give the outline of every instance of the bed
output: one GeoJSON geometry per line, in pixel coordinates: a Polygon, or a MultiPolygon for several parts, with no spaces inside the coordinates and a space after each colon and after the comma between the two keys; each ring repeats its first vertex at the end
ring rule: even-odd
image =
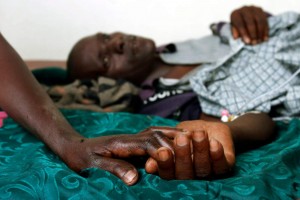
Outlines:
{"type": "MultiPolygon", "coordinates": [[[[0,199],[123,199],[228,199],[295,199],[300,198],[300,119],[294,119],[288,122],[276,122],[278,134],[272,143],[263,146],[257,149],[243,153],[237,156],[237,161],[232,176],[223,179],[209,180],[192,180],[182,181],[176,180],[168,181],[161,179],[155,175],[147,174],[142,167],[138,168],[140,176],[138,183],[133,186],[127,186],[120,180],[108,172],[98,169],[88,169],[82,176],[71,170],[41,142],[22,128],[10,118],[6,118],[4,126],[0,130],[0,199]]],[[[87,137],[94,137],[113,134],[129,133],[134,134],[150,126],[174,126],[179,122],[154,116],[125,113],[105,113],[77,110],[62,110],[62,112],[76,130],[87,137]]]]}

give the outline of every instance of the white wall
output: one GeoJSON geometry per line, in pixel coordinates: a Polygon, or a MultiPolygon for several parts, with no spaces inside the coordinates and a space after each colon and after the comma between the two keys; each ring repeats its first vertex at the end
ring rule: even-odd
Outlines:
{"type": "Polygon", "coordinates": [[[81,37],[101,31],[106,32],[121,31],[150,37],[154,39],[157,44],[197,37],[210,33],[208,27],[211,22],[222,20],[229,20],[229,15],[233,9],[246,5],[256,5],[260,6],[274,14],[290,10],[296,11],[300,12],[300,0],[294,0],[217,0],[136,0],[0,0],[0,25],[2,33],[17,50],[24,59],[66,59],[68,53],[73,44],[81,37]]]}

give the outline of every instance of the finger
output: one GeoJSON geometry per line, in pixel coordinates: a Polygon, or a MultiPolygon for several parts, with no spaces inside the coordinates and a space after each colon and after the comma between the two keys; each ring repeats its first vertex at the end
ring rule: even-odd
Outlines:
{"type": "Polygon", "coordinates": [[[190,135],[189,131],[177,128],[176,129],[167,127],[152,127],[148,129],[147,129],[145,133],[150,133],[152,137],[150,139],[148,138],[146,142],[146,150],[148,154],[156,160],[160,159],[156,156],[159,155],[155,152],[161,147],[165,147],[169,148],[172,152],[174,154],[173,142],[169,139],[172,138],[173,138],[180,134],[190,135]]]}
{"type": "Polygon", "coordinates": [[[183,133],[185,134],[190,138],[192,134],[193,131],[195,130],[204,129],[204,124],[205,124],[203,120],[192,120],[188,121],[184,121],[179,123],[176,127],[178,128],[182,128],[182,129],[187,131],[183,133]]]}
{"type": "Polygon", "coordinates": [[[256,23],[255,16],[253,9],[255,9],[252,7],[245,7],[245,10],[242,14],[243,18],[246,28],[247,31],[250,38],[250,43],[252,44],[256,44],[257,42],[258,35],[257,34],[257,27],[256,23]]]}
{"type": "MultiPolygon", "coordinates": [[[[171,140],[166,137],[165,138],[164,132],[155,130],[156,131],[152,132],[152,137],[145,142],[145,144],[144,149],[146,146],[146,150],[148,154],[156,160],[160,159],[158,157],[157,150],[162,147],[166,147],[170,149],[173,153],[174,152],[173,143],[171,140]]],[[[153,131],[152,129],[151,131],[153,131]]]]}
{"type": "Polygon", "coordinates": [[[191,133],[187,130],[182,128],[175,127],[177,128],[165,127],[151,127],[150,129],[153,131],[158,131],[162,132],[164,136],[168,137],[170,139],[174,139],[177,135],[181,134],[185,134],[189,135],[191,133]]]}
{"type": "Polygon", "coordinates": [[[238,9],[231,14],[231,22],[234,27],[235,27],[239,34],[239,35],[246,44],[249,44],[251,40],[250,41],[250,36],[248,34],[247,29],[245,23],[243,19],[243,16],[238,9]]]}
{"type": "Polygon", "coordinates": [[[173,151],[173,145],[172,141],[167,138],[161,131],[152,131],[151,129],[147,129],[140,133],[142,134],[132,135],[119,135],[115,137],[111,137],[111,138],[106,146],[106,150],[97,152],[99,156],[100,155],[107,156],[108,153],[115,157],[122,158],[126,158],[134,156],[150,156],[157,160],[157,152],[156,152],[159,148],[164,146],[169,148],[173,151]]]}
{"type": "Polygon", "coordinates": [[[219,175],[229,172],[229,166],[226,159],[224,152],[223,146],[217,140],[213,139],[211,139],[210,142],[210,154],[212,162],[213,170],[214,174],[219,175]]]}
{"type": "Polygon", "coordinates": [[[158,150],[158,154],[159,160],[157,161],[152,158],[149,158],[146,163],[145,165],[145,169],[147,173],[153,174],[158,173],[161,178],[168,180],[174,179],[175,177],[174,160],[172,152],[168,149],[164,147],[163,147],[158,150]]]}
{"type": "Polygon", "coordinates": [[[257,33],[258,43],[264,41],[265,39],[265,31],[267,26],[268,28],[267,17],[263,11],[262,9],[257,7],[254,11],[255,20],[256,20],[257,29],[257,33]]]}
{"type": "Polygon", "coordinates": [[[190,141],[188,137],[186,135],[182,134],[180,135],[178,135],[175,139],[175,143],[174,147],[175,153],[175,175],[176,179],[185,180],[194,178],[193,165],[191,156],[190,141]]]}
{"type": "Polygon", "coordinates": [[[163,147],[158,150],[158,154],[159,160],[157,160],[158,169],[158,173],[161,178],[163,179],[170,180],[175,178],[175,168],[173,154],[168,148],[163,147]]]}
{"type": "Polygon", "coordinates": [[[103,157],[101,156],[95,155],[90,159],[92,159],[90,167],[94,167],[103,169],[104,170],[108,171],[116,176],[121,179],[124,183],[128,185],[132,185],[136,183],[138,179],[138,173],[134,166],[131,164],[125,161],[112,158],[103,157]]]}
{"type": "Polygon", "coordinates": [[[164,128],[158,127],[156,128],[150,128],[143,131],[139,134],[135,135],[119,135],[114,137],[110,137],[107,144],[105,149],[97,152],[98,156],[99,155],[110,157],[112,156],[120,158],[126,158],[134,156],[145,156],[149,155],[156,160],[158,160],[157,150],[163,146],[168,148],[173,151],[173,142],[165,136],[163,130],[168,130],[165,132],[178,132],[179,135],[179,129],[175,129],[171,131],[172,128],[164,128]]]}
{"type": "Polygon", "coordinates": [[[211,173],[211,166],[210,153],[209,149],[210,149],[208,137],[206,132],[202,131],[198,131],[194,132],[192,137],[193,149],[193,158],[195,173],[196,177],[201,178],[203,178],[209,176],[211,173]]]}
{"type": "Polygon", "coordinates": [[[232,25],[231,28],[232,34],[234,39],[236,39],[240,37],[239,34],[239,33],[236,28],[232,25]]]}
{"type": "Polygon", "coordinates": [[[158,173],[158,165],[156,161],[155,159],[154,161],[154,159],[150,157],[150,159],[149,157],[145,165],[145,171],[150,174],[153,174],[158,173]]]}
{"type": "Polygon", "coordinates": [[[266,16],[266,25],[264,27],[264,35],[263,33],[264,37],[264,41],[268,40],[269,36],[269,30],[268,17],[266,13],[263,14],[266,16]]]}

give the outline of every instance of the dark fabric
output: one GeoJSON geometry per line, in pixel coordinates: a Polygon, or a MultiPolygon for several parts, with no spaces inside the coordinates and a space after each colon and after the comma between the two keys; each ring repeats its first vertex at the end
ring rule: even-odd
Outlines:
{"type": "Polygon", "coordinates": [[[201,111],[200,105],[198,101],[197,95],[191,90],[185,90],[179,89],[175,87],[171,87],[161,86],[158,82],[158,80],[151,81],[146,81],[142,86],[139,95],[142,100],[140,107],[136,113],[143,114],[154,115],[180,121],[199,119],[201,111]]]}
{"type": "MultiPolygon", "coordinates": [[[[147,103],[142,105],[140,110],[137,112],[140,114],[156,115],[157,116],[173,119],[180,121],[199,119],[199,118],[201,111],[198,100],[196,96],[193,92],[186,92],[186,93],[174,95],[172,96],[164,96],[164,98],[156,98],[156,100],[147,103]]],[[[155,95],[159,96],[159,94],[164,94],[162,93],[158,93],[155,95]]],[[[153,95],[152,98],[154,97],[153,95]]]]}
{"type": "MultiPolygon", "coordinates": [[[[64,199],[93,199],[113,199],[153,199],[157,200],[164,199],[212,199],[243,200],[247,199],[284,200],[293,200],[300,197],[300,140],[299,136],[300,130],[300,119],[295,119],[288,123],[277,122],[278,135],[273,142],[254,150],[239,155],[232,176],[223,179],[209,180],[176,180],[166,181],[155,175],[147,174],[143,168],[139,168],[139,180],[137,184],[129,187],[113,175],[100,169],[89,169],[83,177],[72,171],[38,139],[27,132],[11,119],[6,118],[4,127],[0,129],[0,199],[10,200],[37,199],[49,200],[64,199]]],[[[70,110],[62,112],[78,132],[87,137],[94,137],[115,134],[134,134],[150,126],[175,126],[178,122],[157,117],[130,114],[126,113],[100,113],[70,110]]]]}
{"type": "Polygon", "coordinates": [[[38,81],[40,83],[48,86],[59,85],[64,85],[69,83],[67,80],[67,74],[66,70],[58,67],[52,66],[54,67],[47,67],[45,68],[32,70],[32,72],[35,77],[38,81]]]}
{"type": "Polygon", "coordinates": [[[139,89],[132,84],[126,81],[120,80],[116,80],[104,77],[98,77],[97,80],[90,79],[86,80],[77,80],[69,84],[65,85],[60,85],[48,87],[44,86],[48,94],[59,108],[78,109],[88,110],[100,112],[111,112],[130,111],[134,111],[134,104],[139,100],[138,95],[139,89]]]}
{"type": "MultiPolygon", "coordinates": [[[[56,67],[50,67],[36,70],[33,70],[33,74],[41,84],[42,84],[49,95],[59,108],[76,109],[89,110],[99,112],[107,112],[128,111],[142,114],[155,115],[180,121],[198,119],[201,113],[201,109],[196,95],[191,91],[186,91],[170,87],[163,87],[157,83],[157,80],[146,81],[142,86],[139,95],[139,99],[137,95],[138,90],[135,86],[123,80],[114,80],[103,77],[96,82],[92,80],[83,80],[70,83],[67,80],[67,75],[66,70],[56,67]],[[150,96],[165,96],[152,102],[150,96]],[[148,99],[148,103],[144,102],[148,99]]],[[[172,45],[168,45],[163,49],[168,49],[168,51],[176,51],[172,45]]]]}
{"type": "Polygon", "coordinates": [[[132,84],[124,80],[116,80],[104,77],[100,77],[96,80],[77,80],[73,82],[68,82],[66,70],[58,67],[47,67],[45,68],[33,70],[32,73],[48,94],[59,108],[87,110],[101,112],[110,112],[129,111],[133,112],[140,99],[138,97],[138,88],[132,84]]]}

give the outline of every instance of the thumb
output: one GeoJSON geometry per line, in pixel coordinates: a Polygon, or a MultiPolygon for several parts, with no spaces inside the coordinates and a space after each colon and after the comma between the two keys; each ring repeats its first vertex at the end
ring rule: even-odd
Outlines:
{"type": "Polygon", "coordinates": [[[138,179],[138,172],[135,167],[131,164],[123,160],[105,157],[95,155],[92,162],[92,167],[100,168],[109,172],[113,174],[119,178],[126,184],[130,186],[136,183],[138,179]]]}
{"type": "Polygon", "coordinates": [[[147,173],[152,174],[158,173],[158,165],[156,160],[151,157],[149,157],[145,165],[145,169],[147,173]]]}

